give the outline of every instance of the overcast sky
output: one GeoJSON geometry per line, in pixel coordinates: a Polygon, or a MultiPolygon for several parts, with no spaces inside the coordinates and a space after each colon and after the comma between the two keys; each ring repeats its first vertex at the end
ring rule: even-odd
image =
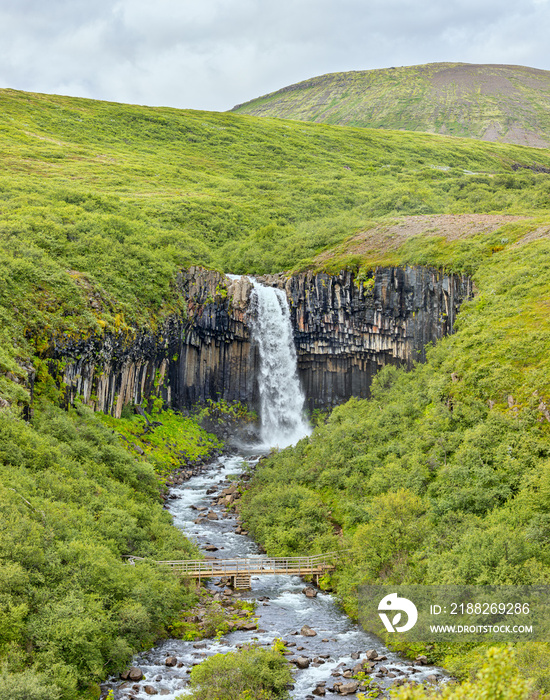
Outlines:
{"type": "Polygon", "coordinates": [[[310,77],[331,72],[411,65],[439,61],[520,64],[550,70],[550,0],[328,0],[0,0],[0,87],[142,104],[223,111],[240,103],[310,77]]]}

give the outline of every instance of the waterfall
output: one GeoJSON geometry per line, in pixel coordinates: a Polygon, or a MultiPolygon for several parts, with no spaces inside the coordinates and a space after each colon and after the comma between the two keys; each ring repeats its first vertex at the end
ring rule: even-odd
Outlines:
{"type": "Polygon", "coordinates": [[[263,286],[251,277],[253,288],[251,298],[253,339],[258,344],[260,360],[259,382],[261,433],[262,442],[267,446],[285,447],[294,444],[303,437],[311,433],[311,428],[303,413],[305,397],[301,389],[297,373],[297,363],[288,303],[285,293],[280,289],[263,286]]]}

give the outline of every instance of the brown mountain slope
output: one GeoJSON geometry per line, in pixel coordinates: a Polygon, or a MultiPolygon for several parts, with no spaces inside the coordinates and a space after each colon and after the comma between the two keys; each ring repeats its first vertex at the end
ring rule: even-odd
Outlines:
{"type": "Polygon", "coordinates": [[[550,71],[520,66],[454,63],[435,63],[426,65],[329,74],[298,83],[233,108],[238,113],[352,126],[420,131],[542,147],[550,147],[550,71]]]}

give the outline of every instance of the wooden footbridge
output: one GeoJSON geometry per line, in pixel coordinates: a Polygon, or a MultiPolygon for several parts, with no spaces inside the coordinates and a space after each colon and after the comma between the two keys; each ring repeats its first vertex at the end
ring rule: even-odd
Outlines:
{"type": "MultiPolygon", "coordinates": [[[[245,589],[250,588],[251,577],[263,575],[287,575],[312,576],[315,583],[318,583],[319,577],[335,568],[340,552],[330,552],[324,554],[302,557],[270,558],[248,558],[160,561],[153,562],[164,568],[170,569],[174,574],[179,576],[198,579],[216,577],[225,577],[231,579],[231,585],[236,589],[245,589]]],[[[129,563],[134,564],[145,559],[139,557],[128,556],[129,563]]]]}

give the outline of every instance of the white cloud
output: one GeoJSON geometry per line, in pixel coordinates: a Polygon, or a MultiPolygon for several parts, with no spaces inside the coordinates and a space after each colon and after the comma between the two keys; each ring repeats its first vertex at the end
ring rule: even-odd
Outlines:
{"type": "Polygon", "coordinates": [[[78,94],[103,99],[204,109],[227,109],[237,103],[316,75],[331,72],[441,61],[519,63],[550,70],[550,59],[545,32],[550,16],[549,0],[519,0],[513,3],[500,0],[417,0],[277,0],[93,0],[48,0],[3,0],[0,10],[0,84],[6,87],[43,92],[78,94]]]}

